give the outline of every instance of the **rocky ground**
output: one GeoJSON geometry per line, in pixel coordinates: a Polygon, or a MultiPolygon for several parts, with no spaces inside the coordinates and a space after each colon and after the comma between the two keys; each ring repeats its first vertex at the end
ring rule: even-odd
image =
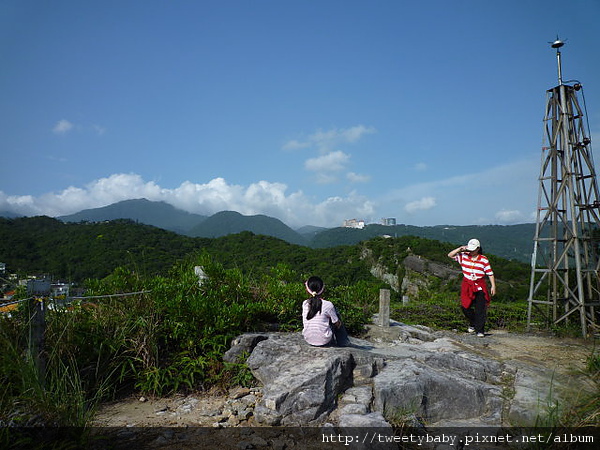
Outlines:
{"type": "MultiPolygon", "coordinates": [[[[200,393],[159,398],[135,396],[104,405],[100,408],[93,425],[105,427],[180,427],[193,426],[222,428],[223,427],[253,426],[252,408],[261,394],[260,388],[252,389],[236,388],[227,393],[200,393]]],[[[509,361],[526,364],[531,367],[537,367],[554,370],[558,374],[570,377],[583,385],[589,382],[584,372],[587,359],[592,353],[597,341],[568,338],[555,338],[548,335],[531,333],[525,334],[510,333],[502,330],[492,330],[483,338],[458,332],[445,332],[444,336],[451,339],[468,351],[502,362],[509,361]]],[[[384,346],[396,339],[392,329],[371,326],[365,340],[379,346],[384,346]]]]}

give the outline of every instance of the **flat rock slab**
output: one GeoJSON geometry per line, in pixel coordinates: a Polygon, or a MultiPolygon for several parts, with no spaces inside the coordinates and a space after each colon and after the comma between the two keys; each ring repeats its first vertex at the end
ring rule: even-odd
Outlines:
{"type": "Polygon", "coordinates": [[[271,425],[284,425],[289,426],[312,425],[322,423],[329,414],[336,406],[337,395],[352,386],[353,359],[350,351],[338,348],[324,348],[312,347],[304,342],[299,334],[271,334],[268,339],[259,341],[246,362],[257,379],[264,385],[262,401],[255,408],[254,414],[257,421],[271,425]]]}
{"type": "Polygon", "coordinates": [[[464,334],[435,332],[429,328],[392,322],[390,327],[370,327],[367,339],[351,339],[354,346],[321,348],[306,344],[299,333],[255,333],[240,336],[224,358],[234,360],[243,354],[250,354],[246,362],[255,376],[262,384],[262,397],[255,406],[254,417],[257,423],[266,425],[313,426],[329,423],[346,426],[379,426],[390,421],[397,423],[408,418],[414,423],[440,426],[456,423],[470,423],[489,426],[529,426],[540,423],[540,418],[554,412],[548,409],[565,401],[579,385],[579,380],[537,361],[529,362],[523,357],[513,360],[500,350],[494,334],[482,339],[464,334]]]}

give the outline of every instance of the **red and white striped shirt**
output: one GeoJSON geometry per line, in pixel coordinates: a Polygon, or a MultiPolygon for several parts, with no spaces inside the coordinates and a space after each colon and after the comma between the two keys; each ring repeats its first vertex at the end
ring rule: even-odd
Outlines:
{"type": "Polygon", "coordinates": [[[460,263],[464,277],[474,281],[483,278],[485,275],[490,276],[494,275],[487,257],[483,255],[478,255],[473,258],[467,253],[463,253],[461,252],[452,258],[460,263]]]}

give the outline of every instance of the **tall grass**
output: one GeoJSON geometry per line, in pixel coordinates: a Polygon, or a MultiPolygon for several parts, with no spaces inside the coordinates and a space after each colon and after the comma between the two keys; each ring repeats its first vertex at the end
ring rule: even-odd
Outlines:
{"type": "MultiPolygon", "coordinates": [[[[146,278],[131,270],[119,269],[103,280],[92,280],[87,283],[89,297],[142,291],[147,293],[121,297],[90,298],[61,310],[47,311],[45,341],[46,371],[41,378],[34,360],[28,353],[29,314],[24,308],[12,317],[0,317],[0,419],[3,425],[57,425],[82,427],[88,425],[100,402],[135,392],[154,395],[193,391],[236,384],[249,386],[254,381],[245,363],[227,364],[221,359],[233,338],[246,331],[299,331],[302,325],[300,313],[306,294],[302,282],[306,277],[283,265],[274,267],[270,274],[255,278],[236,269],[225,269],[204,254],[184,260],[175,266],[167,276],[146,278]],[[200,284],[194,272],[195,265],[202,265],[209,278],[200,284]]],[[[400,321],[447,329],[460,328],[464,323],[455,292],[429,292],[417,302],[393,305],[392,317],[400,321]]],[[[324,294],[335,303],[350,333],[358,335],[377,309],[380,284],[376,283],[358,282],[352,285],[331,287],[324,294]]],[[[526,304],[515,303],[493,303],[488,320],[492,326],[518,330],[525,326],[526,304]]],[[[590,411],[598,411],[597,402],[589,405],[590,411]]]]}
{"type": "Polygon", "coordinates": [[[563,426],[572,427],[600,427],[600,354],[598,350],[594,350],[587,360],[587,373],[594,388],[593,392],[590,393],[571,410],[565,416],[562,423],[563,426]]]}
{"type": "Polygon", "coordinates": [[[18,335],[18,330],[7,318],[0,318],[0,374],[0,420],[4,426],[24,426],[57,425],[79,427],[83,426],[89,422],[107,386],[103,384],[90,395],[86,389],[86,385],[75,357],[61,358],[59,354],[51,350],[45,356],[45,370],[42,374],[38,369],[36,359],[21,345],[22,341],[18,335]]]}
{"type": "MultiPolygon", "coordinates": [[[[391,307],[391,317],[399,322],[424,325],[436,329],[452,330],[465,328],[467,324],[461,309],[460,301],[455,292],[445,291],[438,292],[426,292],[417,299],[405,304],[396,301],[391,307]]],[[[523,332],[527,327],[527,302],[496,302],[492,300],[487,312],[487,327],[495,329],[504,329],[515,332],[523,332]]]]}
{"type": "MultiPolygon", "coordinates": [[[[47,311],[44,352],[46,368],[41,377],[33,358],[27,356],[29,315],[25,308],[13,316],[0,318],[0,420],[4,424],[82,426],[88,424],[100,402],[134,392],[157,395],[227,386],[231,383],[249,385],[253,381],[245,363],[225,364],[221,358],[235,336],[246,331],[270,330],[299,331],[301,326],[300,309],[306,296],[302,282],[305,277],[284,266],[276,266],[269,275],[254,279],[236,269],[225,269],[204,254],[178,263],[167,276],[146,278],[131,270],[119,269],[103,280],[90,280],[87,284],[88,300],[80,301],[63,309],[47,311]],[[202,265],[209,278],[201,284],[194,272],[194,265],[202,265]],[[114,297],[114,293],[143,292],[132,296],[114,297]]],[[[328,294],[339,308],[349,330],[360,331],[373,312],[369,307],[376,287],[364,284],[332,289],[328,294]]]]}

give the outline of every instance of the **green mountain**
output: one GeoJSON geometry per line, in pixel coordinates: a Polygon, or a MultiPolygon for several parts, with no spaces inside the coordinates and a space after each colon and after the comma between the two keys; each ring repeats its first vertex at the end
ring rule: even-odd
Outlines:
{"type": "Polygon", "coordinates": [[[98,222],[119,219],[128,219],[145,224],[154,226],[182,234],[187,234],[194,227],[206,219],[206,216],[190,213],[176,208],[171,205],[164,202],[154,202],[143,198],[122,201],[105,207],[84,210],[74,214],[60,217],[57,219],[67,222],[98,222]]]}
{"type": "Polygon", "coordinates": [[[203,237],[212,238],[224,236],[237,233],[244,231],[249,231],[255,234],[275,237],[293,244],[304,245],[308,244],[307,240],[302,236],[279,220],[268,216],[262,215],[245,216],[237,212],[231,211],[224,211],[215,214],[190,230],[189,235],[196,237],[203,237]]]}
{"type": "MultiPolygon", "coordinates": [[[[23,275],[49,274],[55,279],[78,282],[88,279],[101,279],[111,274],[117,267],[124,267],[142,276],[165,275],[177,264],[194,254],[205,253],[226,268],[234,268],[258,278],[263,274],[290,269],[301,276],[319,275],[327,279],[329,285],[351,285],[361,281],[382,282],[376,280],[372,270],[376,268],[381,280],[383,272],[399,277],[405,270],[402,265],[408,255],[418,255],[429,261],[434,261],[455,269],[455,265],[446,255],[453,248],[452,244],[411,236],[385,239],[375,238],[357,245],[345,245],[327,248],[314,248],[289,243],[277,238],[254,234],[248,231],[216,238],[197,238],[185,236],[155,227],[127,220],[87,223],[66,223],[44,216],[13,219],[0,218],[0,261],[5,263],[9,273],[17,272],[23,275]]],[[[493,256],[491,260],[498,280],[507,280],[525,287],[530,268],[525,264],[493,256]]],[[[505,295],[517,295],[508,291],[505,295]]]]}
{"type": "Polygon", "coordinates": [[[188,236],[213,238],[248,231],[258,235],[272,236],[290,243],[318,248],[328,248],[343,245],[352,245],[379,236],[416,236],[448,243],[458,246],[475,237],[481,241],[485,252],[508,259],[529,262],[531,257],[535,224],[467,226],[456,226],[446,225],[422,227],[406,225],[387,226],[375,224],[367,225],[364,229],[342,228],[324,228],[307,225],[294,231],[278,219],[262,215],[247,216],[231,211],[224,211],[209,217],[189,213],[178,209],[164,202],[154,202],[142,199],[124,201],[101,208],[91,209],[58,218],[66,222],[98,222],[117,219],[128,219],[188,236]]]}
{"type": "Polygon", "coordinates": [[[328,230],[329,229],[324,227],[320,227],[309,225],[307,225],[302,227],[295,230],[296,232],[302,236],[309,242],[313,240],[316,235],[324,231],[328,230]]]}
{"type": "Polygon", "coordinates": [[[0,217],[9,218],[13,218],[22,217],[22,215],[13,212],[7,211],[0,211],[0,217]]]}
{"type": "Polygon", "coordinates": [[[325,248],[340,245],[353,245],[377,236],[389,236],[393,237],[410,236],[415,236],[458,245],[465,245],[472,237],[480,240],[484,252],[505,258],[525,262],[530,262],[533,245],[533,239],[535,231],[535,224],[466,226],[450,226],[446,225],[423,227],[405,225],[387,226],[373,224],[362,229],[346,228],[333,228],[318,233],[311,242],[311,246],[317,248],[325,248]]]}
{"type": "Polygon", "coordinates": [[[334,283],[344,284],[373,278],[366,264],[360,260],[357,248],[349,247],[340,247],[325,249],[312,249],[306,246],[294,245],[277,238],[245,232],[212,239],[185,236],[159,228],[123,219],[103,222],[67,223],[48,217],[41,216],[12,219],[0,218],[0,261],[6,263],[7,271],[25,274],[49,274],[56,279],[81,282],[89,278],[100,279],[110,274],[118,267],[127,267],[143,275],[165,274],[178,262],[192,254],[205,252],[227,268],[236,268],[255,275],[269,272],[284,263],[299,273],[310,274],[321,273],[334,283]]]}
{"type": "Polygon", "coordinates": [[[121,219],[109,222],[65,223],[49,217],[40,216],[14,219],[0,218],[0,261],[6,263],[7,270],[28,274],[50,274],[55,277],[72,281],[81,281],[87,278],[101,278],[111,273],[117,266],[130,266],[147,275],[162,273],[184,255],[194,251],[202,245],[201,241],[155,227],[121,219]]]}

